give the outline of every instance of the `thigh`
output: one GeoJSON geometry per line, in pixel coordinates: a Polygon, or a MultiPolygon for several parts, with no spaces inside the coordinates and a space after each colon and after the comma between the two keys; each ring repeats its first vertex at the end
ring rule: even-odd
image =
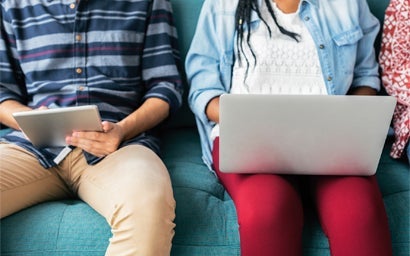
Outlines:
{"type": "Polygon", "coordinates": [[[260,198],[264,200],[274,200],[280,205],[284,205],[296,203],[297,205],[301,205],[298,188],[299,180],[297,176],[292,176],[269,174],[246,174],[224,173],[219,170],[219,137],[217,137],[214,142],[212,155],[213,159],[213,166],[216,173],[221,182],[230,194],[234,201],[239,200],[243,200],[248,197],[253,203],[258,204],[255,200],[258,200],[255,198],[260,198]],[[291,198],[292,203],[288,202],[291,198]]]}
{"type": "Polygon", "coordinates": [[[369,220],[373,218],[380,219],[385,216],[382,196],[378,186],[377,181],[375,176],[344,176],[326,177],[320,176],[311,178],[311,188],[321,222],[325,232],[329,232],[331,228],[343,227],[350,226],[353,222],[365,223],[365,220],[369,220]]]}
{"type": "MultiPolygon", "coordinates": [[[[313,194],[313,196],[319,206],[326,206],[326,204],[333,204],[348,203],[352,204],[358,201],[368,201],[372,203],[381,198],[381,193],[378,186],[377,180],[375,176],[314,176],[310,178],[310,188],[313,194]]],[[[345,206],[340,205],[340,209],[345,206]]]]}
{"type": "Polygon", "coordinates": [[[392,255],[391,240],[388,223],[387,215],[385,211],[381,194],[378,187],[377,181],[375,176],[351,176],[349,177],[318,177],[313,179],[313,193],[315,197],[320,221],[323,229],[328,238],[332,255],[367,255],[371,256],[382,255],[392,255]]]}
{"type": "Polygon", "coordinates": [[[303,209],[302,204],[297,187],[297,177],[292,177],[270,174],[248,174],[222,173],[219,169],[219,138],[215,139],[213,151],[213,161],[216,174],[234,201],[238,217],[239,229],[241,240],[241,255],[300,255],[302,247],[303,209]]]}
{"type": "MultiPolygon", "coordinates": [[[[302,206],[297,185],[298,181],[296,176],[284,176],[272,174],[246,174],[224,173],[219,170],[219,138],[216,138],[212,154],[215,172],[235,203],[239,215],[248,214],[255,216],[255,212],[258,212],[258,219],[265,223],[280,219],[283,217],[291,216],[295,219],[302,220],[303,216],[302,206]]],[[[301,221],[297,223],[301,224],[301,221]]]]}
{"type": "MultiPolygon", "coordinates": [[[[121,255],[125,250],[135,255],[137,251],[143,255],[165,255],[169,253],[174,232],[175,204],[169,173],[162,161],[151,149],[141,145],[131,145],[122,148],[111,154],[96,165],[88,166],[82,171],[77,171],[82,174],[78,179],[77,190],[78,196],[98,212],[105,217],[114,236],[110,239],[110,244],[107,250],[107,255],[121,255]]],[[[71,166],[80,169],[87,164],[82,156],[76,165],[71,166]]]]}
{"type": "Polygon", "coordinates": [[[146,147],[141,145],[131,145],[120,149],[108,156],[96,165],[87,167],[82,173],[81,177],[78,182],[78,196],[93,207],[96,210],[106,217],[110,217],[114,208],[124,204],[128,207],[135,208],[132,204],[139,204],[148,201],[155,197],[160,197],[167,202],[173,208],[175,204],[170,177],[167,169],[163,162],[153,151],[146,147]]]}
{"type": "Polygon", "coordinates": [[[55,169],[47,169],[43,168],[36,157],[26,150],[13,144],[0,144],[0,160],[1,158],[0,170],[1,212],[1,218],[9,215],[20,210],[41,202],[51,200],[60,199],[72,195],[64,183],[56,173],[55,169]]]}

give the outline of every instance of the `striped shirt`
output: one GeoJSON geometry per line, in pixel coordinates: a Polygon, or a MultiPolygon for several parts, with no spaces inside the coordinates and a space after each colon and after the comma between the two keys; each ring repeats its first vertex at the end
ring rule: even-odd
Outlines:
{"type": "MultiPolygon", "coordinates": [[[[50,108],[93,104],[98,105],[102,119],[113,122],[118,122],[134,111],[148,98],[154,97],[162,99],[169,103],[171,114],[180,107],[182,100],[182,85],[179,72],[180,62],[177,41],[177,34],[173,21],[171,3],[167,0],[17,0],[2,0],[1,4],[0,77],[0,102],[7,100],[15,100],[34,108],[46,105],[50,108]]],[[[18,130],[4,137],[4,140],[20,145],[38,156],[41,164],[47,168],[54,166],[53,159],[63,148],[34,148],[18,130]]],[[[153,129],[125,142],[121,146],[138,143],[145,145],[159,153],[159,142],[153,129]]],[[[88,162],[92,164],[101,159],[85,153],[88,162]]]]}

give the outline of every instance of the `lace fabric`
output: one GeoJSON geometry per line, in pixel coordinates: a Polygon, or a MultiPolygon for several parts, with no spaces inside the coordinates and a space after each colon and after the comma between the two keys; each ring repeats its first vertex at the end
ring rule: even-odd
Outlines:
{"type": "Polygon", "coordinates": [[[285,14],[273,2],[272,6],[279,24],[288,30],[296,33],[300,35],[300,42],[296,42],[292,37],[282,34],[279,30],[270,15],[265,4],[261,5],[261,13],[271,29],[272,34],[270,38],[268,28],[262,23],[252,33],[250,43],[256,56],[256,62],[253,57],[251,51],[246,43],[243,44],[243,54],[240,50],[241,58],[237,56],[236,60],[241,59],[241,62],[236,61],[234,66],[231,93],[281,94],[327,94],[326,88],[323,78],[317,51],[312,38],[307,29],[301,20],[298,12],[285,14]],[[247,73],[247,65],[245,59],[249,60],[249,68],[247,73]]]}

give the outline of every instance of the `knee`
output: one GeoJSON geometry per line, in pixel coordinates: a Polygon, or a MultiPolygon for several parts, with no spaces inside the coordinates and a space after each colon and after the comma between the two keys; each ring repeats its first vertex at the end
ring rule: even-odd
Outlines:
{"type": "Polygon", "coordinates": [[[172,189],[171,184],[162,184],[155,187],[156,188],[151,188],[143,195],[143,199],[133,207],[137,207],[140,209],[145,209],[152,216],[155,214],[160,215],[166,213],[172,213],[174,214],[176,203],[174,198],[172,189]]]}
{"type": "Polygon", "coordinates": [[[118,200],[117,208],[129,213],[140,213],[152,217],[163,214],[167,214],[175,212],[175,202],[171,182],[168,171],[160,159],[151,151],[142,147],[137,149],[141,156],[139,157],[130,158],[123,162],[121,169],[122,178],[120,178],[120,184],[117,190],[119,194],[114,197],[118,200]]]}
{"type": "Polygon", "coordinates": [[[316,197],[319,215],[323,224],[327,226],[344,230],[352,228],[356,230],[361,229],[367,229],[371,227],[379,226],[379,223],[385,222],[386,216],[383,200],[379,191],[375,177],[337,177],[322,180],[315,184],[319,187],[316,192],[316,197]]]}
{"type": "Polygon", "coordinates": [[[175,217],[175,202],[172,191],[171,186],[163,186],[163,184],[158,184],[155,186],[147,187],[120,193],[121,194],[116,196],[117,200],[113,213],[109,222],[111,226],[113,237],[110,244],[110,255],[118,255],[118,247],[123,253],[124,245],[128,247],[130,251],[134,251],[133,255],[137,254],[146,255],[168,255],[171,247],[171,242],[175,232],[175,225],[174,221],[175,217]]]}
{"type": "Polygon", "coordinates": [[[372,200],[368,198],[361,200],[357,198],[355,200],[351,200],[350,203],[346,202],[342,204],[333,205],[333,209],[330,211],[325,211],[329,214],[322,215],[322,221],[325,226],[325,229],[332,230],[347,230],[351,229],[353,233],[359,230],[373,230],[373,228],[378,226],[387,221],[387,217],[384,208],[383,203],[376,200],[372,200]]]}
{"type": "Polygon", "coordinates": [[[356,230],[372,230],[372,228],[376,227],[382,223],[384,223],[387,218],[385,214],[385,208],[375,203],[368,202],[364,202],[361,204],[353,205],[349,207],[339,213],[339,217],[336,219],[339,219],[338,224],[334,224],[344,229],[350,227],[356,230]]]}
{"type": "Polygon", "coordinates": [[[280,191],[273,189],[269,186],[261,193],[252,193],[245,188],[236,197],[240,199],[235,202],[237,208],[239,224],[243,227],[248,226],[255,230],[280,230],[281,228],[286,229],[290,229],[292,226],[295,229],[301,229],[303,225],[303,208],[298,193],[293,188],[280,190],[280,191]]]}
{"type": "Polygon", "coordinates": [[[267,204],[259,204],[261,205],[250,204],[246,207],[242,206],[237,207],[238,209],[238,217],[239,223],[241,227],[251,227],[255,230],[259,230],[290,229],[292,226],[296,229],[301,229],[303,225],[303,212],[302,207],[298,207],[298,204],[293,205],[290,203],[285,205],[281,204],[276,204],[274,203],[269,205],[267,204]]]}
{"type": "Polygon", "coordinates": [[[122,205],[118,208],[130,213],[131,215],[135,215],[139,213],[150,218],[154,218],[156,216],[173,213],[175,212],[175,200],[174,200],[172,188],[170,184],[161,184],[163,183],[152,186],[147,186],[144,188],[140,188],[133,190],[128,191],[128,193],[124,192],[124,196],[118,205],[122,205]]]}

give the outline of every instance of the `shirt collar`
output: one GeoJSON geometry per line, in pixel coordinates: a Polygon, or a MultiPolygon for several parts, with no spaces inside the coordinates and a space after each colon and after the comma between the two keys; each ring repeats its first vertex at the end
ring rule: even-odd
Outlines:
{"type": "Polygon", "coordinates": [[[312,5],[317,8],[318,8],[319,4],[319,0],[301,0],[302,2],[306,2],[312,5]]]}
{"type": "MultiPolygon", "coordinates": [[[[319,4],[319,0],[301,0],[301,4],[303,4],[303,2],[306,2],[312,5],[317,8],[318,8],[319,4]]],[[[255,13],[257,12],[252,12],[251,21],[255,21],[259,20],[259,18],[257,14],[255,13]]],[[[259,7],[260,6],[262,5],[262,1],[266,1],[264,0],[258,0],[259,7]]]]}
{"type": "MultiPolygon", "coordinates": [[[[308,2],[313,5],[316,6],[318,6],[318,0],[300,0],[303,2],[308,2]]],[[[258,4],[261,5],[262,1],[266,1],[264,0],[258,0],[258,4]]]]}

